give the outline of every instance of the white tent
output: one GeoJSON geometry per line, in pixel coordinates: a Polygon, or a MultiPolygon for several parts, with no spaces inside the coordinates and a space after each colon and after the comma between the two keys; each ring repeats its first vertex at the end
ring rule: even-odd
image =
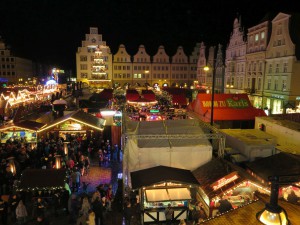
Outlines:
{"type": "Polygon", "coordinates": [[[160,165],[190,170],[194,170],[212,159],[212,148],[197,120],[190,120],[175,120],[155,121],[127,122],[126,133],[126,143],[124,148],[123,171],[125,178],[125,183],[131,186],[130,177],[130,172],[149,168],[160,165]]]}

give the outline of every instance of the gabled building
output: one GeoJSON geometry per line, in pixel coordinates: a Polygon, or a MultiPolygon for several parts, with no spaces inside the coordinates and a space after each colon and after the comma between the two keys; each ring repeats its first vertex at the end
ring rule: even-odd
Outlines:
{"type": "Polygon", "coordinates": [[[245,86],[250,86],[250,84],[246,83],[245,79],[246,57],[246,43],[244,30],[241,23],[241,18],[235,18],[233,25],[233,30],[231,34],[230,39],[226,51],[226,60],[225,65],[226,63],[225,80],[225,93],[245,93],[245,86]]]}
{"type": "Polygon", "coordinates": [[[299,108],[300,96],[300,60],[299,62],[300,54],[300,36],[299,34],[300,18],[299,14],[292,14],[278,13],[276,17],[271,21],[272,25],[272,31],[269,43],[266,49],[266,66],[264,84],[264,88],[263,107],[268,108],[269,112],[273,114],[278,114],[285,113],[288,108],[294,109],[298,106],[299,108]]]}

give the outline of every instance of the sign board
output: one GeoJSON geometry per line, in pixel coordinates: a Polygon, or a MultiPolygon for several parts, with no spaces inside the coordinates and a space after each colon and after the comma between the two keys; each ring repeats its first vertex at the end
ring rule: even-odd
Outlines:
{"type": "Polygon", "coordinates": [[[239,177],[236,171],[234,172],[233,172],[220,179],[212,184],[211,183],[211,187],[212,187],[214,191],[219,189],[228,184],[238,179],[239,177]]]}

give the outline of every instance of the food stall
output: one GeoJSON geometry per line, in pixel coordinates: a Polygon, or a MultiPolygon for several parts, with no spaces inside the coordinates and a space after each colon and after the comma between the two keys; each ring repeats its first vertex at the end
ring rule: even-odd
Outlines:
{"type": "Polygon", "coordinates": [[[5,143],[8,141],[20,140],[23,139],[25,143],[30,143],[32,147],[32,148],[36,146],[37,140],[37,133],[39,129],[43,128],[46,124],[41,123],[33,121],[25,120],[26,121],[6,123],[7,124],[0,127],[1,141],[1,143],[5,143]]]}
{"type": "Polygon", "coordinates": [[[266,194],[269,194],[270,192],[267,187],[260,184],[257,179],[256,179],[239,167],[223,159],[219,158],[214,158],[209,162],[195,170],[192,172],[201,185],[197,191],[196,197],[197,201],[202,203],[205,212],[208,217],[213,217],[223,212],[222,207],[223,209],[223,203],[228,203],[229,202],[231,206],[227,209],[236,209],[244,205],[256,200],[256,196],[254,194],[255,191],[266,194]]]}
{"type": "Polygon", "coordinates": [[[137,171],[131,172],[132,189],[137,191],[136,199],[139,201],[141,209],[141,224],[158,223],[162,223],[166,221],[165,214],[164,212],[169,203],[174,211],[173,218],[173,221],[188,218],[189,203],[192,198],[193,189],[196,189],[200,185],[193,175],[189,170],[163,166],[154,167],[137,171]]]}

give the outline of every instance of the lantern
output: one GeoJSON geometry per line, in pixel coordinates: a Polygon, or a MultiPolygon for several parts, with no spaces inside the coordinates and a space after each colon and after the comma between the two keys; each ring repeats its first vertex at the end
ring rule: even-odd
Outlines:
{"type": "Polygon", "coordinates": [[[61,167],[61,155],[56,155],[55,158],[55,167],[56,169],[60,169],[61,167]]]}

